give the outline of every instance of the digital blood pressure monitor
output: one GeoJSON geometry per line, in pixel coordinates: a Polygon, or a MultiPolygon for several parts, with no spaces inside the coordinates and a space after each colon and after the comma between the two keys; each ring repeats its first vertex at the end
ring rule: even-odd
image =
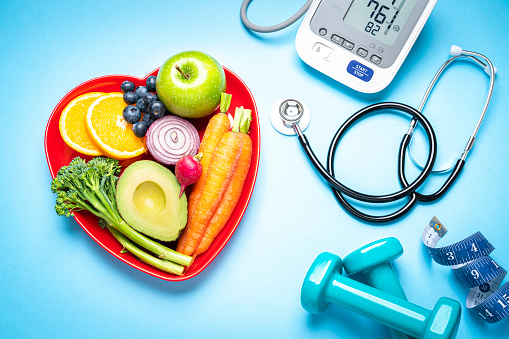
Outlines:
{"type": "Polygon", "coordinates": [[[438,0],[315,0],[311,5],[298,31],[296,38],[296,49],[302,60],[312,67],[340,82],[358,91],[366,93],[374,93],[382,90],[391,82],[414,43],[438,0]]]}

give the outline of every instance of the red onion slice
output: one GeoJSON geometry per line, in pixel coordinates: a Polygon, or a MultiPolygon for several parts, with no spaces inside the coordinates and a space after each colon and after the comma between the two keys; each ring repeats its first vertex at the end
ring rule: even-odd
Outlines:
{"type": "Polygon", "coordinates": [[[200,142],[199,136],[197,131],[193,124],[188,121],[178,116],[168,115],[153,122],[146,134],[146,143],[148,150],[155,160],[166,165],[175,165],[180,158],[187,155],[195,155],[198,150],[200,142]]]}

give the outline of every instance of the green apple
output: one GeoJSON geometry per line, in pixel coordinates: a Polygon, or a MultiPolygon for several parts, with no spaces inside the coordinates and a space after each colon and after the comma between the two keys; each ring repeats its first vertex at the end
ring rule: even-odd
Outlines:
{"type": "Polygon", "coordinates": [[[163,63],[157,75],[156,84],[157,96],[165,105],[168,110],[174,114],[186,118],[200,118],[208,115],[214,112],[220,104],[221,93],[225,91],[226,85],[225,74],[221,64],[209,55],[199,51],[187,51],[173,55],[163,63]]]}

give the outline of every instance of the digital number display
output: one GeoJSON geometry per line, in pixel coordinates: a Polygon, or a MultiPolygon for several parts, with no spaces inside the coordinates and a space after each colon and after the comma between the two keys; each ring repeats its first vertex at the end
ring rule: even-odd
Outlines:
{"type": "Polygon", "coordinates": [[[354,0],[347,12],[344,18],[344,22],[354,28],[369,35],[375,39],[387,45],[392,45],[395,41],[416,4],[418,0],[354,0]]]}

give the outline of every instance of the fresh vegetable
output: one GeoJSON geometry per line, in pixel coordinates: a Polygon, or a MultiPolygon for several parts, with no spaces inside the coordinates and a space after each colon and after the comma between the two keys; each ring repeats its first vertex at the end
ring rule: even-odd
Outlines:
{"type": "Polygon", "coordinates": [[[185,269],[185,267],[170,261],[157,258],[150,254],[144,251],[138,247],[126,237],[111,226],[106,224],[106,223],[103,219],[99,219],[99,223],[102,228],[107,227],[110,232],[120,243],[124,247],[122,253],[124,253],[124,250],[129,251],[139,259],[154,267],[166,272],[173,273],[178,275],[182,275],[185,269]]]}
{"type": "Polygon", "coordinates": [[[175,165],[180,158],[186,155],[192,154],[196,154],[200,143],[199,136],[197,131],[193,124],[182,118],[172,115],[168,115],[153,122],[146,134],[146,145],[150,153],[156,161],[166,165],[175,165]]]}
{"type": "Polygon", "coordinates": [[[119,161],[104,157],[96,157],[87,162],[79,157],[75,157],[68,166],[62,166],[53,180],[51,186],[51,191],[57,194],[55,209],[58,215],[69,217],[75,211],[86,210],[102,219],[116,230],[135,243],[153,253],[160,259],[169,260],[181,265],[189,266],[192,261],[192,257],[186,256],[172,250],[155,241],[148,238],[131,228],[120,216],[116,202],[116,187],[120,170],[119,161]]]}
{"type": "Polygon", "coordinates": [[[176,163],[175,168],[175,174],[177,179],[181,186],[181,190],[179,196],[180,197],[183,193],[186,187],[196,182],[200,177],[202,173],[202,166],[200,162],[203,154],[200,153],[194,156],[188,155],[183,157],[176,163]]]}
{"type": "Polygon", "coordinates": [[[223,195],[219,204],[208,224],[201,240],[193,255],[196,256],[206,251],[210,246],[214,239],[224,227],[228,221],[240,198],[243,187],[250,167],[252,155],[252,140],[248,134],[251,120],[251,111],[242,107],[236,109],[232,132],[237,133],[242,138],[243,144],[242,150],[237,164],[232,177],[224,194],[223,195]]]}
{"type": "Polygon", "coordinates": [[[164,241],[175,241],[185,226],[187,221],[187,200],[185,195],[179,198],[180,186],[174,174],[167,168],[156,162],[148,160],[141,160],[133,163],[124,170],[118,181],[117,186],[116,200],[120,214],[127,223],[137,231],[156,239],[164,241]]]}
{"type": "MultiPolygon", "coordinates": [[[[227,114],[231,101],[231,94],[221,93],[220,112],[212,117],[209,121],[200,144],[198,152],[202,154],[201,164],[202,166],[202,173],[200,177],[193,187],[188,199],[188,224],[193,214],[201,195],[206,178],[209,166],[213,153],[221,138],[230,128],[230,123],[227,114]]],[[[183,250],[187,235],[187,226],[183,233],[179,238],[179,241],[177,245],[177,251],[182,252],[183,250]]]]}
{"type": "Polygon", "coordinates": [[[232,177],[242,150],[243,141],[238,133],[229,132],[224,134],[216,148],[210,163],[205,182],[200,198],[195,211],[188,223],[187,227],[188,229],[182,254],[192,255],[201,240],[209,221],[216,209],[232,177]]]}

